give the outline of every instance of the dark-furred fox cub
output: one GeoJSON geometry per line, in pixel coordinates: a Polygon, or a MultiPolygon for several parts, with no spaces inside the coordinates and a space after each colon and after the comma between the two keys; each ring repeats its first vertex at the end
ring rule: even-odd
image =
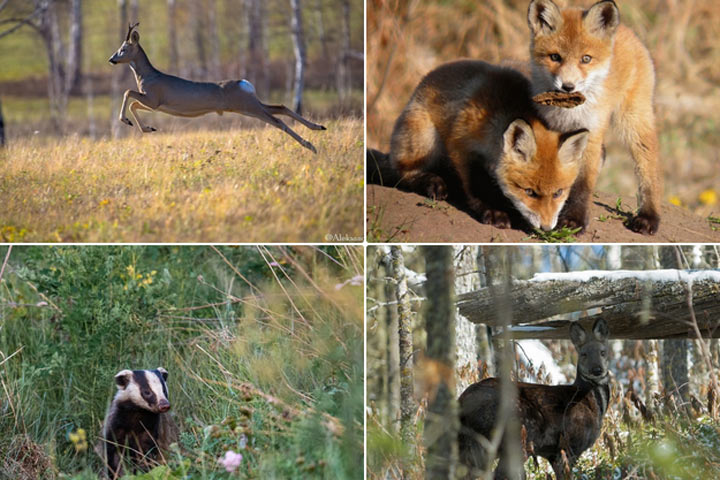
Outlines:
{"type": "Polygon", "coordinates": [[[579,173],[581,159],[587,143],[588,133],[585,129],[563,134],[549,130],[538,115],[536,106],[532,100],[529,80],[514,69],[493,66],[480,61],[463,60],[445,64],[432,71],[423,78],[396,123],[391,138],[390,160],[392,169],[400,176],[400,186],[437,199],[444,199],[449,196],[464,202],[478,220],[503,228],[511,227],[510,214],[516,209],[531,226],[548,230],[554,229],[561,210],[579,173]]]}
{"type": "Polygon", "coordinates": [[[579,175],[560,220],[560,225],[584,228],[588,222],[588,210],[603,156],[603,140],[612,118],[624,142],[629,146],[636,165],[636,173],[639,185],[639,209],[629,226],[634,231],[645,234],[656,234],[660,220],[659,211],[662,188],[658,160],[658,145],[653,108],[654,81],[655,76],[651,58],[646,48],[630,29],[620,23],[618,8],[612,0],[603,0],[584,10],[580,8],[560,8],[551,0],[532,0],[529,5],[528,20],[531,32],[530,52],[533,94],[557,89],[569,93],[582,93],[587,99],[583,105],[570,109],[547,106],[539,107],[540,114],[554,130],[566,131],[587,128],[590,134],[579,175]]]}

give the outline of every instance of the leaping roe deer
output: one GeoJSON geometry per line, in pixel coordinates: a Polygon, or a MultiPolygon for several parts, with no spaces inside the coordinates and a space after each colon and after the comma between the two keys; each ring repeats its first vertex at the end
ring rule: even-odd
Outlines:
{"type": "Polygon", "coordinates": [[[153,67],[139,42],[140,35],[135,29],[139,23],[129,26],[126,38],[120,47],[108,60],[112,64],[129,63],[137,83],[138,91],[126,89],[118,120],[130,126],[134,125],[125,115],[126,105],[130,101],[129,110],[141,132],[151,132],[157,129],[142,124],[137,114],[137,110],[158,111],[176,116],[195,117],[214,112],[221,116],[225,112],[232,112],[257,118],[285,132],[306,148],[317,154],[315,147],[296,133],[273,115],[284,115],[292,118],[313,130],[325,130],[324,126],[312,123],[283,105],[266,105],[257,98],[254,86],[247,80],[231,80],[218,83],[192,81],[163,73],[153,67]]]}
{"type": "MultiPolygon", "coordinates": [[[[566,474],[566,465],[570,471],[581,454],[593,445],[601,431],[603,417],[607,409],[610,395],[608,368],[608,326],[604,319],[598,319],[589,335],[579,323],[572,323],[569,333],[579,355],[576,378],[574,384],[555,386],[525,383],[517,383],[517,406],[515,413],[526,432],[525,448],[547,459],[551,464],[557,480],[567,480],[571,477],[566,474]]],[[[473,473],[478,469],[487,470],[488,458],[480,436],[490,440],[497,422],[497,411],[501,401],[498,378],[488,378],[468,387],[459,398],[461,425],[459,439],[461,462],[473,473]]],[[[508,479],[504,449],[520,447],[506,444],[504,436],[499,449],[499,464],[494,474],[494,480],[508,479]]],[[[525,478],[524,469],[521,478],[525,478]]]]}

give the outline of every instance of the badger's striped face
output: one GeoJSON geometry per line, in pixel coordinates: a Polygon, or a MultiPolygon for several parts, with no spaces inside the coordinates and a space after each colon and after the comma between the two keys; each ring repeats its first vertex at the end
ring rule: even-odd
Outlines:
{"type": "Polygon", "coordinates": [[[116,374],[115,379],[118,390],[115,400],[119,402],[129,402],[139,408],[156,413],[167,412],[170,408],[166,384],[168,373],[164,368],[161,367],[154,370],[123,370],[116,374]]]}

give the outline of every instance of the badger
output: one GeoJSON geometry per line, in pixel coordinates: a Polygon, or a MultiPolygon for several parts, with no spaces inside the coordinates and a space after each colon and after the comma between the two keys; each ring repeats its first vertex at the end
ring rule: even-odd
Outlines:
{"type": "Polygon", "coordinates": [[[118,390],[108,410],[103,426],[102,434],[98,449],[107,467],[108,478],[115,480],[123,475],[123,459],[127,456],[135,467],[148,465],[157,455],[159,449],[166,449],[173,440],[177,432],[169,413],[171,406],[169,402],[166,381],[168,373],[163,367],[152,370],[122,370],[114,376],[118,390]]]}

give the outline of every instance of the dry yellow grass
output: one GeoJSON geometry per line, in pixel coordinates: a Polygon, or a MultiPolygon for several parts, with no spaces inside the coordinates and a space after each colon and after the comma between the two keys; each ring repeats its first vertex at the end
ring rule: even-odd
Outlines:
{"type": "MultiPolygon", "coordinates": [[[[661,161],[665,174],[665,198],[692,208],[704,216],[718,212],[718,204],[709,204],[702,195],[706,191],[717,192],[720,187],[720,172],[717,152],[720,142],[717,132],[720,121],[720,4],[715,0],[695,0],[691,2],[672,0],[618,0],[622,21],[631,27],[647,45],[654,60],[657,74],[656,103],[657,123],[660,135],[661,161]]],[[[481,59],[493,63],[506,59],[528,60],[529,56],[529,30],[526,19],[529,0],[450,0],[439,2],[428,0],[368,0],[368,18],[367,47],[368,147],[387,151],[393,124],[422,76],[438,65],[461,57],[481,59]]],[[[607,162],[599,178],[598,189],[624,196],[634,195],[636,189],[632,163],[628,150],[620,145],[615,134],[607,138],[607,162]]],[[[558,4],[590,5],[594,0],[557,0],[558,4]]]]}
{"type": "Polygon", "coordinates": [[[18,140],[0,153],[0,241],[74,242],[322,242],[341,238],[347,241],[361,241],[363,229],[363,129],[361,119],[329,120],[325,132],[311,132],[303,129],[302,134],[317,147],[319,154],[313,155],[279,130],[269,128],[142,135],[123,139],[94,141],[78,137],[18,140]]]}

